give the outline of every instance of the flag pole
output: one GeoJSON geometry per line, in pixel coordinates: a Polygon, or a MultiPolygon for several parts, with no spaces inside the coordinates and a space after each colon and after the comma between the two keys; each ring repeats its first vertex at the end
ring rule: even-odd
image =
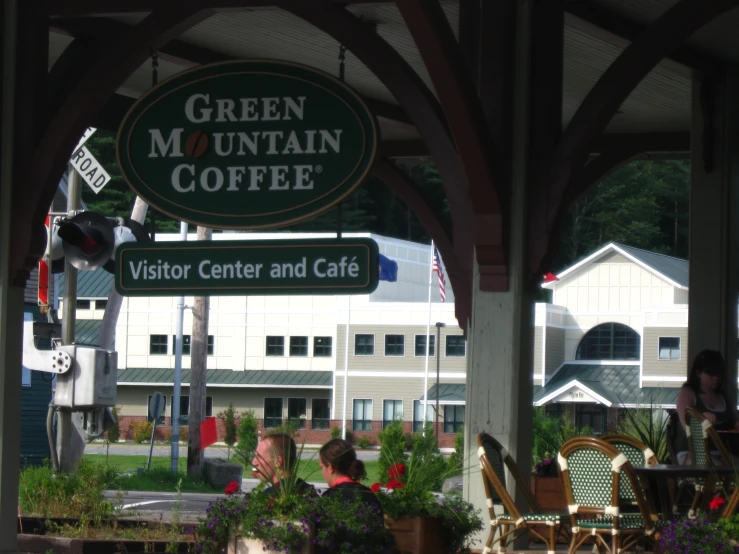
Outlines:
{"type": "MultiPolygon", "coordinates": [[[[424,377],[423,402],[423,434],[425,434],[427,418],[428,392],[428,376],[429,364],[430,342],[431,303],[432,291],[433,271],[434,243],[432,239],[430,249],[428,299],[428,317],[425,343],[426,342],[425,364],[424,377]]],[[[435,355],[438,348],[438,346],[435,346],[435,355]]]]}

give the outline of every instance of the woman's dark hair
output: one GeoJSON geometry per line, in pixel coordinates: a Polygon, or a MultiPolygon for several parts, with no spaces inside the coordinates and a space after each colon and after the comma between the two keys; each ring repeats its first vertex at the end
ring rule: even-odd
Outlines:
{"type": "Polygon", "coordinates": [[[333,439],[324,444],[319,451],[319,458],[324,465],[331,464],[338,473],[345,475],[354,480],[358,480],[366,477],[366,470],[363,462],[357,459],[356,453],[351,443],[345,440],[339,439],[333,439]]]}
{"type": "Polygon", "coordinates": [[[693,363],[688,379],[683,386],[691,388],[697,395],[700,391],[700,379],[699,374],[704,373],[714,376],[720,376],[720,381],[716,392],[723,394],[724,390],[724,381],[726,374],[726,365],[723,357],[721,353],[715,350],[705,349],[698,354],[693,363]]]}

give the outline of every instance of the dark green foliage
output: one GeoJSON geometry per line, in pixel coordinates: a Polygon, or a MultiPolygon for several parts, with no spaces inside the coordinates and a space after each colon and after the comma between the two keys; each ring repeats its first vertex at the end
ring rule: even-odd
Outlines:
{"type": "Polygon", "coordinates": [[[331,427],[330,432],[330,436],[332,440],[335,439],[340,439],[341,437],[341,429],[338,427],[331,427]]]}
{"type": "Polygon", "coordinates": [[[455,436],[455,451],[451,453],[447,461],[450,472],[454,475],[461,475],[464,467],[464,428],[462,425],[455,436]]]}
{"type": "Polygon", "coordinates": [[[378,463],[378,471],[381,476],[386,476],[390,467],[397,463],[407,463],[408,457],[405,452],[405,439],[403,433],[403,423],[399,420],[395,420],[377,435],[381,445],[378,463]]]}
{"type": "Polygon", "coordinates": [[[586,426],[579,429],[574,425],[572,411],[566,410],[559,418],[546,415],[545,407],[534,407],[534,412],[532,425],[534,442],[532,452],[532,471],[536,464],[544,460],[555,458],[561,447],[566,441],[577,436],[590,436],[594,434],[592,428],[586,426]]]}
{"type": "Polygon", "coordinates": [[[225,431],[224,442],[227,446],[227,457],[230,461],[230,449],[233,447],[237,440],[237,433],[236,418],[232,403],[233,402],[229,402],[229,405],[226,411],[222,412],[217,415],[218,418],[223,420],[225,431]]]}
{"type": "Polygon", "coordinates": [[[365,449],[369,447],[372,443],[372,442],[369,437],[363,436],[357,438],[356,443],[357,447],[361,449],[365,449]]]}
{"type": "Polygon", "coordinates": [[[237,433],[238,441],[234,449],[234,455],[237,461],[246,467],[251,467],[252,462],[258,443],[258,422],[252,409],[242,414],[237,433]]]}

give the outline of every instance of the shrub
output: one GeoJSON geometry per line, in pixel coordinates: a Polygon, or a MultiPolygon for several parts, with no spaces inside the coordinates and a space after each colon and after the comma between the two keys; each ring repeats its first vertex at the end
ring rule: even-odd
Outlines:
{"type": "Polygon", "coordinates": [[[531,470],[534,471],[537,463],[547,459],[555,458],[561,447],[566,441],[577,436],[593,436],[593,429],[587,426],[578,429],[573,423],[572,411],[568,409],[559,418],[546,415],[544,407],[535,407],[532,424],[534,441],[532,451],[532,463],[531,470]]]}
{"type": "Polygon", "coordinates": [[[236,442],[237,440],[237,430],[235,414],[232,403],[230,401],[228,408],[225,412],[218,413],[217,417],[223,420],[225,429],[224,442],[227,446],[227,459],[230,459],[230,451],[236,442]]]}
{"type": "Polygon", "coordinates": [[[118,488],[118,476],[115,469],[104,464],[82,460],[75,471],[67,474],[56,474],[48,467],[29,467],[21,472],[19,483],[19,503],[24,513],[35,516],[48,517],[77,518],[87,521],[99,521],[113,512],[113,505],[102,497],[102,490],[118,488]]]}
{"type": "Polygon", "coordinates": [[[119,409],[116,407],[112,407],[111,411],[116,422],[106,431],[106,440],[112,443],[117,443],[120,439],[120,428],[118,420],[119,420],[119,409]]]}
{"type": "Polygon", "coordinates": [[[455,436],[455,451],[451,453],[447,461],[449,470],[452,475],[461,475],[463,470],[464,463],[464,429],[462,425],[455,436]]]}
{"type": "Polygon", "coordinates": [[[258,444],[258,423],[253,410],[249,410],[242,414],[240,423],[237,432],[238,442],[234,449],[234,455],[237,461],[246,467],[250,467],[258,444]]]}
{"type": "Polygon", "coordinates": [[[179,429],[179,442],[182,442],[187,443],[189,439],[189,428],[186,424],[185,426],[180,426],[179,429]]]}
{"type": "Polygon", "coordinates": [[[659,460],[663,462],[669,457],[667,442],[667,430],[668,414],[659,406],[652,405],[648,408],[632,408],[624,410],[624,416],[619,422],[617,428],[618,432],[638,439],[653,451],[659,460]]]}
{"type": "Polygon", "coordinates": [[[369,437],[363,436],[358,438],[357,438],[356,442],[357,446],[361,449],[365,449],[369,447],[372,443],[371,439],[369,437]]]}
{"type": "Polygon", "coordinates": [[[332,440],[335,439],[341,439],[341,429],[338,427],[333,426],[335,427],[331,427],[330,432],[330,436],[332,440]]]}
{"type": "Polygon", "coordinates": [[[140,444],[149,441],[151,437],[153,426],[153,422],[143,421],[138,421],[138,420],[131,423],[131,429],[134,441],[140,444]]]}
{"type": "Polygon", "coordinates": [[[166,428],[161,430],[162,438],[162,442],[169,443],[171,443],[172,435],[172,429],[170,428],[166,428]]]}
{"type": "Polygon", "coordinates": [[[381,445],[378,463],[378,471],[380,475],[388,475],[389,468],[396,463],[407,463],[408,457],[405,453],[406,440],[403,433],[403,423],[399,420],[395,420],[382,431],[378,435],[381,445]]]}

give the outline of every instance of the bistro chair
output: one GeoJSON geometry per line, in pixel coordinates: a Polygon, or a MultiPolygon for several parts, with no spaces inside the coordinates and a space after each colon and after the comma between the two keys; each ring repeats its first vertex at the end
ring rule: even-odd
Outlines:
{"type": "MultiPolygon", "coordinates": [[[[686,494],[693,498],[691,502],[691,507],[697,493],[695,487],[697,481],[693,478],[678,478],[675,485],[675,480],[669,479],[670,493],[673,499],[673,512],[677,513],[682,499],[686,494]]],[[[669,409],[665,409],[668,415],[666,425],[666,444],[671,464],[679,464],[675,445],[681,425],[677,410],[669,409]]]]}
{"type": "Polygon", "coordinates": [[[492,553],[494,544],[499,543],[499,553],[505,553],[509,544],[523,533],[530,532],[542,540],[547,546],[547,552],[555,552],[557,533],[567,521],[567,514],[550,514],[544,513],[535,498],[528,483],[523,477],[514,460],[500,443],[487,433],[479,433],[478,438],[478,452],[490,519],[490,531],[483,554],[492,553]],[[524,493],[530,512],[521,513],[506,489],[506,467],[516,483],[516,488],[524,493]],[[543,536],[535,527],[543,525],[548,526],[548,537],[543,536]],[[496,516],[495,505],[502,505],[503,513],[496,516]],[[500,535],[495,539],[496,532],[500,535]]]}
{"type": "MultiPolygon", "coordinates": [[[[618,434],[610,434],[601,437],[601,440],[613,446],[627,457],[633,467],[642,467],[659,464],[659,460],[653,451],[643,443],[634,437],[618,434]]],[[[620,479],[619,505],[621,509],[632,510],[637,504],[636,496],[628,479],[620,479]]],[[[654,511],[654,502],[652,501],[651,494],[648,488],[640,487],[650,507],[650,511],[654,511]]]]}
{"type": "MultiPolygon", "coordinates": [[[[733,458],[712,424],[696,409],[692,407],[685,407],[685,419],[686,423],[685,430],[687,436],[690,455],[693,465],[703,465],[714,468],[717,462],[730,468],[733,464],[733,458]]],[[[696,479],[696,493],[694,501],[688,516],[693,517],[702,498],[705,485],[705,479],[696,479]]],[[[732,498],[727,494],[730,504],[732,498]]]]}
{"type": "Polygon", "coordinates": [[[569,553],[574,554],[587,540],[592,539],[599,551],[602,546],[611,554],[616,554],[646,542],[655,548],[662,523],[652,512],[643,494],[632,465],[627,456],[605,441],[592,437],[578,437],[568,441],[562,446],[558,458],[570,514],[572,538],[569,553]],[[622,518],[620,504],[622,479],[629,482],[638,511],[622,518]],[[611,536],[610,545],[604,538],[611,536]]]}

